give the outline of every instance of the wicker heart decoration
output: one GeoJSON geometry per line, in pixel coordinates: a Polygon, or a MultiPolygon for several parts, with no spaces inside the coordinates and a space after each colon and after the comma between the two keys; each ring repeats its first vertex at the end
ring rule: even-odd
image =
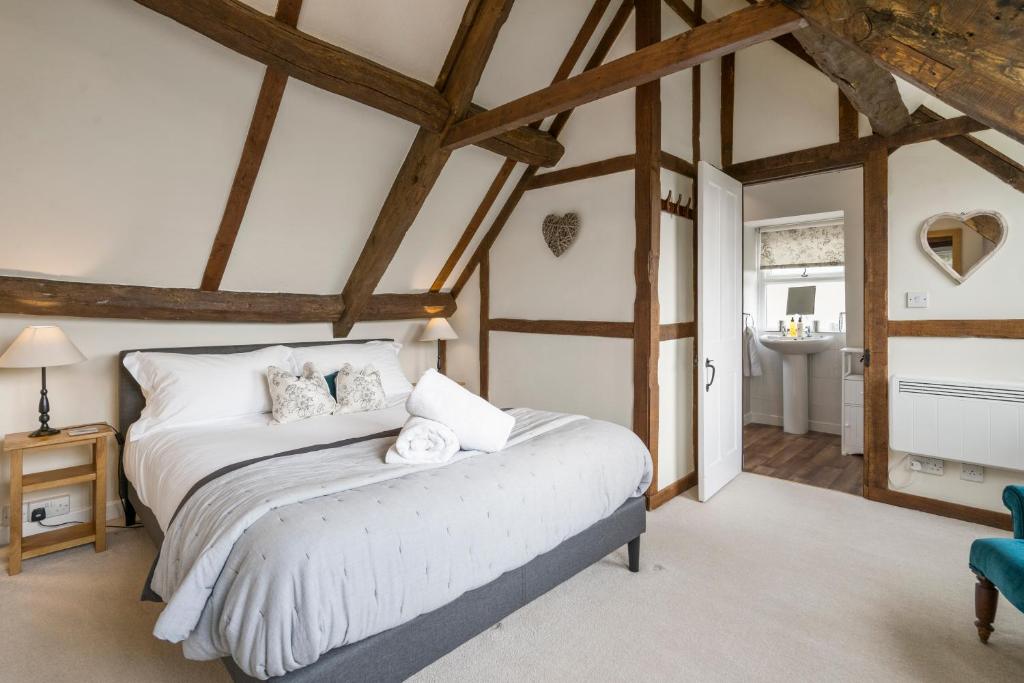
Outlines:
{"type": "Polygon", "coordinates": [[[563,216],[552,214],[545,217],[542,227],[542,231],[545,242],[554,255],[558,257],[565,253],[578,236],[580,228],[580,219],[576,213],[568,213],[563,216]]]}

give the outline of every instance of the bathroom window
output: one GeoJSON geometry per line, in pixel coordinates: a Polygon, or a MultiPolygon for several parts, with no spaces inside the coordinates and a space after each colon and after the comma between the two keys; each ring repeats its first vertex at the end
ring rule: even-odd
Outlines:
{"type": "Polygon", "coordinates": [[[841,222],[830,221],[825,223],[814,223],[806,225],[763,228],[758,233],[759,280],[760,306],[764,329],[777,329],[780,320],[788,321],[791,316],[787,314],[787,303],[790,288],[815,286],[814,313],[802,316],[806,322],[818,320],[821,331],[838,331],[841,315],[845,310],[845,281],[843,227],[841,222]]]}

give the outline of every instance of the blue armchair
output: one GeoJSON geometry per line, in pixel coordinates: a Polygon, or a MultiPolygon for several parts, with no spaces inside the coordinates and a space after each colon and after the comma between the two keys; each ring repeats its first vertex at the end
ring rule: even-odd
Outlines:
{"type": "Polygon", "coordinates": [[[1012,485],[1004,488],[1003,501],[1012,514],[1014,539],[1002,538],[978,539],[971,546],[969,566],[977,576],[978,582],[975,588],[976,627],[981,641],[986,644],[994,629],[993,625],[1000,591],[1018,609],[1024,612],[1024,486],[1012,485]]]}

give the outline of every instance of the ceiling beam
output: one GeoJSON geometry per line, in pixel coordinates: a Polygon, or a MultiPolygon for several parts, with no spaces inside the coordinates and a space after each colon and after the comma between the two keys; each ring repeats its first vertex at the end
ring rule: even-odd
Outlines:
{"type": "MultiPolygon", "coordinates": [[[[973,136],[962,134],[955,136],[951,136],[938,140],[944,145],[1016,189],[1024,193],[1024,166],[973,136]]],[[[920,123],[917,127],[929,125],[937,126],[946,125],[955,125],[955,122],[968,117],[960,117],[956,119],[946,119],[922,105],[912,115],[913,120],[920,123]]]]}
{"type": "Polygon", "coordinates": [[[954,119],[916,123],[891,136],[886,137],[875,135],[858,138],[850,141],[830,144],[728,165],[724,169],[726,173],[747,185],[846,169],[861,166],[868,153],[880,148],[893,151],[901,146],[934,140],[945,141],[985,128],[982,124],[968,117],[959,117],[954,119]]]}
{"type": "MultiPolygon", "coordinates": [[[[234,51],[277,69],[291,77],[409,121],[433,132],[439,132],[447,124],[451,111],[443,95],[430,85],[300,31],[237,0],[135,0],[140,4],[197,32],[234,51]]],[[[554,165],[565,150],[550,136],[538,130],[524,129],[509,132],[501,137],[479,142],[481,147],[516,160],[546,166],[554,165]]],[[[483,112],[481,107],[473,107],[472,111],[483,112]]]]}
{"type": "MultiPolygon", "coordinates": [[[[466,285],[477,266],[486,260],[487,254],[527,190],[538,168],[535,164],[525,169],[489,228],[479,243],[451,289],[452,296],[457,297],[466,285]]],[[[620,4],[583,68],[584,72],[594,69],[602,63],[620,34],[634,7],[634,0],[623,0],[620,4]]],[[[575,65],[575,60],[580,52],[571,47],[556,73],[554,82],[568,77],[575,65]]],[[[568,122],[574,110],[574,108],[557,114],[548,129],[549,133],[557,138],[568,122]]],[[[597,24],[588,17],[575,38],[574,45],[581,43],[586,45],[597,24]]],[[[595,7],[601,0],[595,0],[595,7]]],[[[481,276],[482,284],[485,279],[481,276]]]]}
{"type": "Polygon", "coordinates": [[[815,28],[806,28],[792,34],[817,64],[820,71],[826,75],[852,103],[855,109],[867,117],[874,132],[883,135],[892,135],[910,124],[909,112],[901,97],[894,78],[890,72],[876,64],[871,58],[860,51],[815,28]]]}
{"type": "MultiPolygon", "coordinates": [[[[149,320],[280,323],[329,322],[340,316],[342,304],[337,295],[323,295],[218,291],[211,292],[194,289],[153,287],[61,281],[34,278],[0,277],[0,314],[149,320]]],[[[455,300],[448,294],[375,294],[360,320],[397,320],[449,316],[455,311],[455,300]]]]}
{"type": "MultiPolygon", "coordinates": [[[[240,159],[200,285],[203,290],[214,291],[219,289],[253,189],[276,118],[288,78],[284,72],[274,67],[267,67],[263,79],[240,159]]],[[[290,26],[296,26],[303,0],[279,0],[274,18],[290,26]]]]}
{"type": "MultiPolygon", "coordinates": [[[[501,167],[456,245],[435,279],[430,291],[440,291],[467,249],[507,181],[515,165],[508,160],[501,167]]],[[[553,82],[568,77],[595,31],[611,0],[595,0],[589,12],[556,73],[553,82]]],[[[537,128],[541,122],[533,122],[530,127],[537,128]]],[[[556,137],[558,132],[554,132],[551,137],[556,137]]]]}
{"type": "MultiPolygon", "coordinates": [[[[346,307],[334,325],[335,337],[346,337],[360,317],[364,307],[375,290],[445,165],[451,152],[441,148],[444,131],[435,132],[422,127],[416,136],[347,281],[341,296],[346,307]]],[[[511,9],[514,0],[470,0],[466,10],[468,29],[458,32],[438,81],[439,88],[451,113],[444,129],[465,114],[501,28],[511,9]]]]}
{"type": "Polygon", "coordinates": [[[457,123],[445,137],[444,147],[450,150],[494,136],[539,118],[558,113],[661,78],[701,63],[806,26],[802,18],[781,4],[771,3],[746,8],[635,52],[616,60],[457,123]]]}
{"type": "Polygon", "coordinates": [[[1020,76],[1024,69],[1024,18],[1016,4],[1001,0],[966,0],[955,2],[921,2],[916,0],[781,0],[802,15],[816,28],[870,55],[877,63],[917,85],[951,106],[1024,143],[1024,80],[1020,76]]]}

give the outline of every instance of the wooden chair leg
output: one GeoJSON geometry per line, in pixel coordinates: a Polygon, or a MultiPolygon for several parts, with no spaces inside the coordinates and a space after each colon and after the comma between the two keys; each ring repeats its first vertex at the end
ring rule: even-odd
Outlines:
{"type": "Polygon", "coordinates": [[[997,588],[986,578],[978,573],[977,577],[978,581],[975,588],[975,601],[976,619],[975,624],[977,628],[979,637],[982,643],[987,643],[994,630],[993,623],[995,618],[998,602],[999,593],[997,588]]]}

